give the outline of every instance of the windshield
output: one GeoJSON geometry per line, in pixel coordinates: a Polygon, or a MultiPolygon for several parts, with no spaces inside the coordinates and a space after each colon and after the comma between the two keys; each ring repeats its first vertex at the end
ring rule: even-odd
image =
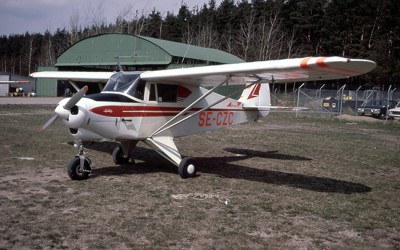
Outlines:
{"type": "Polygon", "coordinates": [[[144,97],[145,81],[139,78],[140,73],[128,73],[120,72],[111,76],[104,88],[103,91],[118,92],[128,94],[136,98],[143,100],[144,97]]]}

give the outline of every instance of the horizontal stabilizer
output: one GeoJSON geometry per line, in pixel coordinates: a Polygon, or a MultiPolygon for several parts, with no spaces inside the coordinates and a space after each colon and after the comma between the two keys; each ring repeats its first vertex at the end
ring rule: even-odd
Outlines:
{"type": "Polygon", "coordinates": [[[310,108],[302,107],[296,107],[278,106],[247,106],[243,105],[243,109],[246,110],[256,110],[263,111],[280,110],[290,110],[294,111],[303,110],[307,110],[310,108]]]}

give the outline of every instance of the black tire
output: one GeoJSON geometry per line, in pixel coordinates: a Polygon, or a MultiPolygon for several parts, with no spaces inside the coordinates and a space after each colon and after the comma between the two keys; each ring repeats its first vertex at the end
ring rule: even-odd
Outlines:
{"type": "Polygon", "coordinates": [[[123,155],[122,147],[119,146],[115,148],[112,154],[112,157],[115,164],[120,165],[124,165],[128,163],[130,158],[129,156],[125,157],[123,155]]]}
{"type": "Polygon", "coordinates": [[[179,175],[183,178],[191,178],[196,176],[197,170],[196,163],[194,159],[189,157],[184,157],[179,165],[178,170],[179,175]]]}
{"type": "Polygon", "coordinates": [[[88,178],[91,170],[91,163],[89,159],[87,158],[85,158],[84,165],[85,171],[82,171],[80,168],[80,158],[81,157],[77,156],[72,160],[70,161],[67,167],[69,178],[70,176],[71,180],[84,180],[88,178]]]}

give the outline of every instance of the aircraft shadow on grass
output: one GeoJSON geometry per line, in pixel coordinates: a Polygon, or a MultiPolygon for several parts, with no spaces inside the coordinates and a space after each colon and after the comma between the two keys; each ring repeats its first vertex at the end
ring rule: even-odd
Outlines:
{"type": "MultiPolygon", "coordinates": [[[[231,163],[238,161],[258,157],[257,158],[298,161],[311,161],[312,159],[300,156],[284,154],[280,154],[279,151],[259,151],[247,149],[229,148],[223,150],[235,154],[231,156],[211,157],[195,157],[198,164],[198,176],[202,173],[212,174],[222,178],[242,179],[252,181],[262,182],[277,185],[281,185],[320,192],[348,194],[370,192],[371,188],[362,184],[323,177],[313,176],[287,172],[249,167],[231,163]]],[[[135,164],[118,167],[114,166],[98,168],[94,168],[92,173],[91,178],[95,178],[101,176],[120,175],[139,174],[145,174],[157,172],[177,173],[176,167],[171,164],[152,150],[138,146],[135,150],[133,157],[137,160],[143,161],[135,164]]],[[[116,144],[112,143],[96,143],[84,145],[89,149],[105,152],[111,154],[116,144]]]]}

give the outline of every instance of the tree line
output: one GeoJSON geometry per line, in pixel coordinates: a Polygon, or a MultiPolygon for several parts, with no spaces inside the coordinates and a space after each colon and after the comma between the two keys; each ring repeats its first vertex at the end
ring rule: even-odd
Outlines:
{"type": "Polygon", "coordinates": [[[121,33],[147,36],[205,47],[216,48],[233,54],[247,61],[267,60],[311,56],[338,56],[369,59],[377,62],[378,68],[368,75],[350,80],[349,84],[356,85],[378,86],[382,88],[399,85],[400,63],[400,16],[397,12],[400,8],[400,0],[252,0],[241,0],[237,2],[230,0],[223,0],[218,6],[215,0],[209,0],[209,2],[191,9],[183,3],[177,14],[168,12],[164,14],[154,8],[149,14],[135,10],[133,3],[122,9],[114,22],[106,23],[104,15],[104,9],[101,4],[91,11],[91,24],[83,27],[79,25],[80,17],[78,12],[72,14],[69,21],[69,27],[58,28],[55,32],[15,34],[7,36],[0,36],[0,71],[26,75],[34,71],[37,66],[47,66],[54,65],[58,56],[73,44],[87,37],[104,33],[121,33]]]}

